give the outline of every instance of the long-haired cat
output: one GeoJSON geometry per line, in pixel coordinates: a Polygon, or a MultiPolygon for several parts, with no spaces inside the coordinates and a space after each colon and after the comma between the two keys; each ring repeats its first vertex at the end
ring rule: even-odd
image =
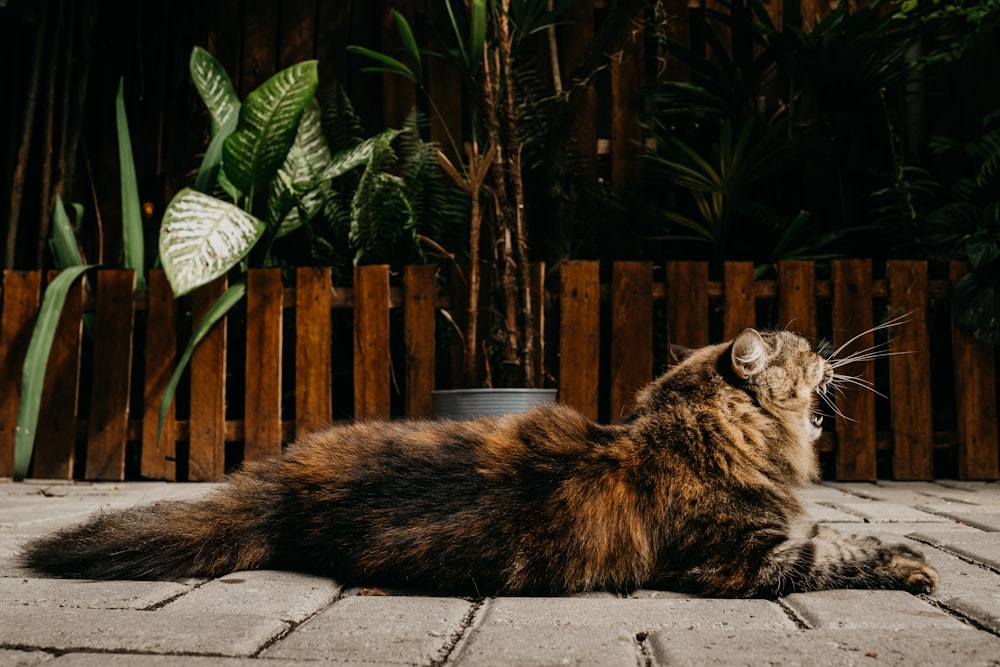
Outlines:
{"type": "Polygon", "coordinates": [[[342,581],[478,594],[567,593],[597,589],[626,591],[640,587],[666,588],[717,596],[769,596],[828,588],[890,588],[929,593],[939,578],[916,549],[796,523],[803,511],[795,488],[816,479],[818,466],[813,444],[821,432],[816,398],[834,382],[834,368],[795,333],[746,330],[731,342],[699,349],[639,393],[634,411],[617,425],[597,425],[566,406],[550,405],[522,414],[460,422],[410,421],[359,423],[315,433],[269,461],[249,463],[204,499],[167,502],[95,515],[86,523],[28,543],[22,553],[25,564],[37,570],[61,576],[108,579],[165,579],[219,576],[232,571],[257,568],[290,569],[326,573],[342,581]]]}

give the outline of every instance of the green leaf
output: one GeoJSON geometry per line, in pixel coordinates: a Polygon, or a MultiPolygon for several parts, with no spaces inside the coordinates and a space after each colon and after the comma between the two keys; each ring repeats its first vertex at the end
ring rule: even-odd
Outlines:
{"type": "MultiPolygon", "coordinates": [[[[319,104],[314,100],[302,115],[297,134],[282,166],[278,171],[269,191],[267,222],[272,228],[282,223],[287,216],[297,218],[297,210],[300,203],[312,203],[317,211],[321,203],[318,195],[312,193],[320,184],[325,167],[330,164],[332,157],[330,149],[322,129],[319,104]]],[[[288,223],[295,224],[295,220],[288,223]]]]}
{"type": "Polygon", "coordinates": [[[417,78],[412,69],[397,59],[385,54],[360,46],[351,45],[346,48],[348,52],[368,57],[385,65],[385,68],[365,68],[375,71],[397,74],[406,78],[413,82],[417,82],[417,78]]]}
{"type": "Polygon", "coordinates": [[[219,177],[224,145],[226,140],[236,128],[238,116],[233,115],[215,134],[210,142],[198,171],[194,187],[197,190],[210,195],[219,177]]]}
{"type": "Polygon", "coordinates": [[[331,180],[337,178],[358,167],[367,163],[375,150],[388,145],[399,135],[400,130],[388,129],[370,138],[351,148],[340,151],[333,155],[323,174],[323,178],[331,180]]]}
{"type": "Polygon", "coordinates": [[[53,211],[52,233],[49,243],[57,269],[63,269],[83,265],[83,260],[65,208],[60,196],[56,195],[53,211]]]}
{"type": "Polygon", "coordinates": [[[422,65],[420,51],[409,24],[403,15],[397,11],[393,9],[393,17],[399,37],[404,49],[416,68],[416,81],[422,80],[422,65]]]}
{"type": "Polygon", "coordinates": [[[220,63],[205,49],[195,46],[189,61],[189,68],[192,79],[197,90],[212,118],[212,135],[216,135],[220,129],[238,120],[240,104],[230,78],[220,63]]]}
{"type": "Polygon", "coordinates": [[[180,296],[223,275],[247,255],[265,230],[265,223],[234,205],[186,187],[176,195],[165,210],[160,231],[159,248],[163,268],[175,296],[180,296]]]}
{"type": "Polygon", "coordinates": [[[144,263],[144,233],[136,174],[124,101],[123,80],[120,80],[116,101],[116,122],[119,154],[124,252],[125,267],[136,270],[136,290],[144,290],[146,286],[144,263]]]}
{"type": "Polygon", "coordinates": [[[237,128],[225,141],[223,152],[223,166],[227,179],[242,192],[250,196],[269,183],[284,160],[294,140],[302,113],[313,99],[318,84],[317,61],[306,61],[292,66],[277,73],[248,95],[241,108],[237,128]]]}
{"type": "Polygon", "coordinates": [[[239,281],[228,288],[211,307],[197,324],[187,345],[179,360],[165,388],[160,404],[157,427],[156,442],[158,447],[167,413],[172,402],[181,377],[190,360],[194,350],[209,332],[216,322],[226,315],[244,296],[246,291],[246,281],[239,281]]]}
{"type": "Polygon", "coordinates": [[[471,0],[470,11],[471,18],[469,51],[471,62],[470,72],[474,74],[478,69],[481,64],[486,44],[486,23],[487,13],[486,0],[471,0]]]}
{"type": "Polygon", "coordinates": [[[84,273],[97,265],[87,265],[69,268],[61,272],[46,289],[29,345],[22,371],[20,402],[15,437],[15,457],[14,480],[23,480],[30,464],[37,428],[41,398],[48,360],[60,316],[70,287],[84,273]]]}

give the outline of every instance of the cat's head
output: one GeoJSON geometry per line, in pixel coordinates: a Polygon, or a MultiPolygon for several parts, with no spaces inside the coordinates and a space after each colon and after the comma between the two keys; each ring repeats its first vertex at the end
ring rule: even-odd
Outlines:
{"type": "Polygon", "coordinates": [[[792,332],[782,330],[761,332],[754,329],[745,329],[733,341],[728,350],[728,366],[735,381],[742,384],[765,410],[779,416],[789,415],[801,420],[804,434],[809,441],[817,440],[822,431],[822,418],[817,410],[819,393],[833,380],[833,369],[827,360],[814,351],[806,339],[792,332]]]}

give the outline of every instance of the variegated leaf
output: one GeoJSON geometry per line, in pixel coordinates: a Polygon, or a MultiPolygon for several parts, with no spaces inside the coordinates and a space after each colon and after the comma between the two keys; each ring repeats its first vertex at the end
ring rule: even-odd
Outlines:
{"type": "Polygon", "coordinates": [[[224,274],[246,256],[265,230],[265,223],[236,206],[188,188],[179,192],[170,203],[164,213],[159,240],[159,249],[162,265],[175,296],[179,296],[207,283],[224,274]]]}
{"type": "Polygon", "coordinates": [[[195,87],[209,111],[212,119],[212,134],[214,135],[224,126],[239,114],[240,104],[231,80],[222,65],[206,50],[196,46],[192,52],[189,63],[189,68],[195,87]]]}
{"type": "Polygon", "coordinates": [[[305,61],[280,71],[248,95],[242,106],[236,131],[226,139],[224,149],[223,165],[227,178],[241,191],[248,194],[259,190],[269,183],[285,159],[294,141],[302,114],[313,99],[318,82],[317,61],[305,61]]]}

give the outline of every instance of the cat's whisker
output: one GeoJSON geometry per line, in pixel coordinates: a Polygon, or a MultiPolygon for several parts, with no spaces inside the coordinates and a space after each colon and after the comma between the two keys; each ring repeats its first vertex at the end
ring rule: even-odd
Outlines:
{"type": "Polygon", "coordinates": [[[823,415],[826,416],[836,416],[848,421],[854,422],[855,420],[849,417],[841,411],[830,397],[824,394],[820,394],[823,403],[832,411],[833,415],[823,415]]]}
{"type": "Polygon", "coordinates": [[[909,314],[905,314],[886,321],[854,336],[841,345],[831,354],[829,358],[834,358],[853,343],[859,339],[871,333],[901,325],[907,321],[909,314]]]}
{"type": "Polygon", "coordinates": [[[884,394],[876,389],[874,383],[868,380],[854,376],[840,375],[835,374],[833,382],[836,385],[852,385],[869,391],[883,398],[889,398],[884,394]]]}

